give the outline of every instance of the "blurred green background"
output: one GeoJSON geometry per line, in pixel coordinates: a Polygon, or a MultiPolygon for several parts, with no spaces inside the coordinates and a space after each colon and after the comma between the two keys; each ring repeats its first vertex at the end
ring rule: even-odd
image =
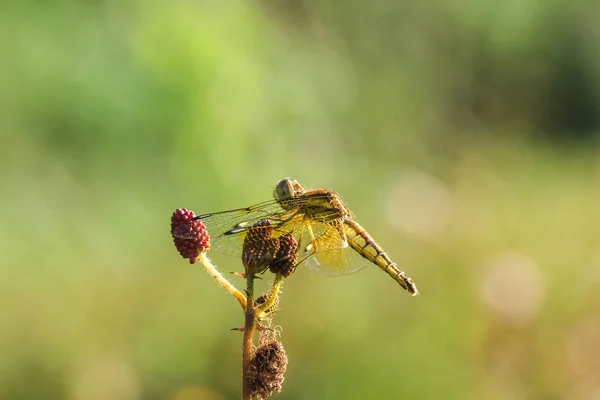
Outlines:
{"type": "MultiPolygon", "coordinates": [[[[200,268],[178,257],[169,234],[170,213],[179,206],[201,213],[241,207],[269,199],[276,181],[289,175],[309,187],[327,187],[341,193],[360,221],[417,283],[422,295],[412,298],[375,266],[341,278],[321,277],[301,268],[285,284],[277,325],[290,360],[281,399],[598,399],[600,392],[600,33],[597,8],[584,1],[361,1],[71,1],[23,1],[0,5],[0,216],[0,399],[141,400],[239,399],[241,335],[228,329],[243,325],[239,305],[200,268]]],[[[222,271],[241,271],[240,261],[209,253],[222,271]]]]}

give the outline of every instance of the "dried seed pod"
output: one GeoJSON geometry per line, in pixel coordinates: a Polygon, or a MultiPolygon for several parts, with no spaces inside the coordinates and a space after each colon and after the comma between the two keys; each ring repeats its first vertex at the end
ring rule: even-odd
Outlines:
{"type": "Polygon", "coordinates": [[[259,346],[250,362],[246,375],[251,389],[252,396],[255,398],[266,399],[274,393],[279,393],[282,389],[282,384],[284,380],[284,374],[287,367],[288,359],[284,349],[280,342],[274,340],[259,346]]]}
{"type": "Polygon", "coordinates": [[[256,307],[261,305],[265,303],[269,296],[268,294],[263,294],[254,300],[254,306],[256,307]]]}
{"type": "MultiPolygon", "coordinates": [[[[255,308],[261,306],[266,303],[269,298],[270,294],[271,293],[267,293],[262,295],[255,299],[254,304],[255,308]]],[[[276,297],[274,303],[264,312],[269,313],[273,312],[277,310],[279,305],[279,299],[280,298],[276,297]]]]}
{"type": "Polygon", "coordinates": [[[279,241],[272,236],[273,232],[273,228],[270,222],[266,219],[258,222],[250,228],[244,240],[242,255],[242,261],[247,273],[252,270],[256,273],[263,272],[274,260],[279,248],[279,241]]]}
{"type": "Polygon", "coordinates": [[[298,245],[295,239],[290,232],[279,237],[279,248],[274,260],[270,265],[270,271],[274,273],[281,273],[282,276],[288,278],[294,271],[297,264],[297,249],[298,245]]]}

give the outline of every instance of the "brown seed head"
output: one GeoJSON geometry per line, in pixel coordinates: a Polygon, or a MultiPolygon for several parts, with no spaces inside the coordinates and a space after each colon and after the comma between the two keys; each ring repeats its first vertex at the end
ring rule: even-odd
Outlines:
{"type": "Polygon", "coordinates": [[[182,257],[189,259],[189,262],[193,264],[196,260],[200,253],[207,252],[210,248],[210,238],[202,221],[198,220],[191,220],[196,216],[193,211],[178,207],[172,215],[171,220],[171,233],[175,246],[182,257]]]}
{"type": "Polygon", "coordinates": [[[253,397],[265,399],[275,393],[279,393],[282,389],[282,384],[284,380],[284,374],[286,370],[288,361],[284,348],[280,342],[274,340],[259,346],[250,362],[247,372],[247,378],[250,384],[251,392],[253,397]]]}
{"type": "Polygon", "coordinates": [[[248,232],[243,243],[242,262],[247,272],[252,269],[255,273],[259,273],[265,270],[274,259],[277,253],[279,246],[279,241],[272,237],[273,228],[268,220],[261,220],[254,225],[248,232]]]}
{"type": "MultiPolygon", "coordinates": [[[[270,293],[267,293],[262,295],[255,299],[254,303],[254,307],[258,307],[262,305],[269,299],[270,293]]],[[[279,305],[279,297],[277,296],[273,304],[269,309],[265,310],[265,311],[269,313],[277,310],[279,305]]]]}
{"type": "Polygon", "coordinates": [[[297,259],[297,249],[298,245],[295,239],[290,232],[279,237],[279,248],[274,260],[270,265],[270,271],[274,273],[281,273],[283,277],[289,277],[295,270],[297,259]]]}
{"type": "Polygon", "coordinates": [[[254,306],[256,307],[261,305],[265,303],[267,300],[269,296],[269,294],[263,294],[254,300],[254,306]]]}

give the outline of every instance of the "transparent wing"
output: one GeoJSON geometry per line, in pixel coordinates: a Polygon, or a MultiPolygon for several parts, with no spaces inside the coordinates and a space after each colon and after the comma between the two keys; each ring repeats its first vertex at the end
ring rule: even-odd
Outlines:
{"type": "Polygon", "coordinates": [[[197,217],[205,225],[210,236],[210,241],[211,249],[227,255],[236,256],[241,256],[243,243],[245,237],[248,229],[261,220],[268,219],[272,221],[279,221],[287,212],[281,208],[280,204],[274,200],[269,201],[245,208],[208,214],[201,215],[197,217]]]}
{"type": "Polygon", "coordinates": [[[321,275],[338,275],[354,273],[365,267],[370,262],[351,248],[348,244],[343,227],[343,221],[340,219],[327,224],[323,224],[307,221],[306,228],[303,230],[301,238],[307,244],[299,247],[299,260],[305,260],[304,262],[309,269],[321,275]]]}
{"type": "MultiPolygon", "coordinates": [[[[244,208],[200,215],[196,218],[201,220],[206,227],[210,237],[211,250],[236,257],[241,256],[244,239],[249,228],[261,220],[268,219],[273,226],[275,237],[289,232],[293,233],[296,240],[300,243],[304,225],[303,221],[308,220],[302,210],[310,206],[311,202],[319,199],[318,195],[310,198],[302,198],[294,199],[285,210],[277,200],[271,200],[244,208]]],[[[321,235],[328,226],[324,224],[315,223],[317,235],[321,235]],[[318,229],[319,225],[323,224],[324,228],[318,229]]]]}
{"type": "MultiPolygon", "coordinates": [[[[244,240],[249,229],[258,222],[265,219],[269,220],[273,228],[273,236],[277,237],[290,232],[298,243],[298,264],[303,264],[316,273],[327,275],[336,275],[354,273],[370,262],[349,246],[344,227],[344,219],[348,216],[342,215],[333,206],[330,213],[321,200],[330,201],[330,193],[322,195],[308,194],[284,200],[283,205],[275,199],[244,208],[201,215],[195,218],[202,220],[210,236],[211,249],[229,255],[241,257],[244,240]]],[[[180,235],[189,235],[188,231],[182,231],[180,235]]],[[[173,234],[178,235],[177,231],[173,234]]]]}

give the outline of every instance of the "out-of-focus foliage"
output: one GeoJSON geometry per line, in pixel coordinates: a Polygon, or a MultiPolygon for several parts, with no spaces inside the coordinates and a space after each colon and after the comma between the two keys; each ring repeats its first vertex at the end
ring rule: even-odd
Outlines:
{"type": "MultiPolygon", "coordinates": [[[[342,1],[95,1],[22,1],[2,5],[0,12],[0,315],[0,399],[161,399],[182,400],[238,398],[240,390],[240,333],[228,329],[243,325],[239,306],[201,270],[178,257],[169,237],[169,216],[176,207],[188,207],[199,213],[239,207],[268,199],[275,182],[288,175],[307,185],[332,188],[342,194],[362,223],[414,279],[422,294],[413,299],[375,267],[338,279],[316,276],[301,267],[286,283],[280,311],[276,316],[290,361],[281,399],[507,399],[511,398],[592,399],[600,394],[600,149],[600,32],[597,9],[582,1],[342,1]]],[[[222,271],[241,270],[241,261],[210,253],[222,271]]]]}

